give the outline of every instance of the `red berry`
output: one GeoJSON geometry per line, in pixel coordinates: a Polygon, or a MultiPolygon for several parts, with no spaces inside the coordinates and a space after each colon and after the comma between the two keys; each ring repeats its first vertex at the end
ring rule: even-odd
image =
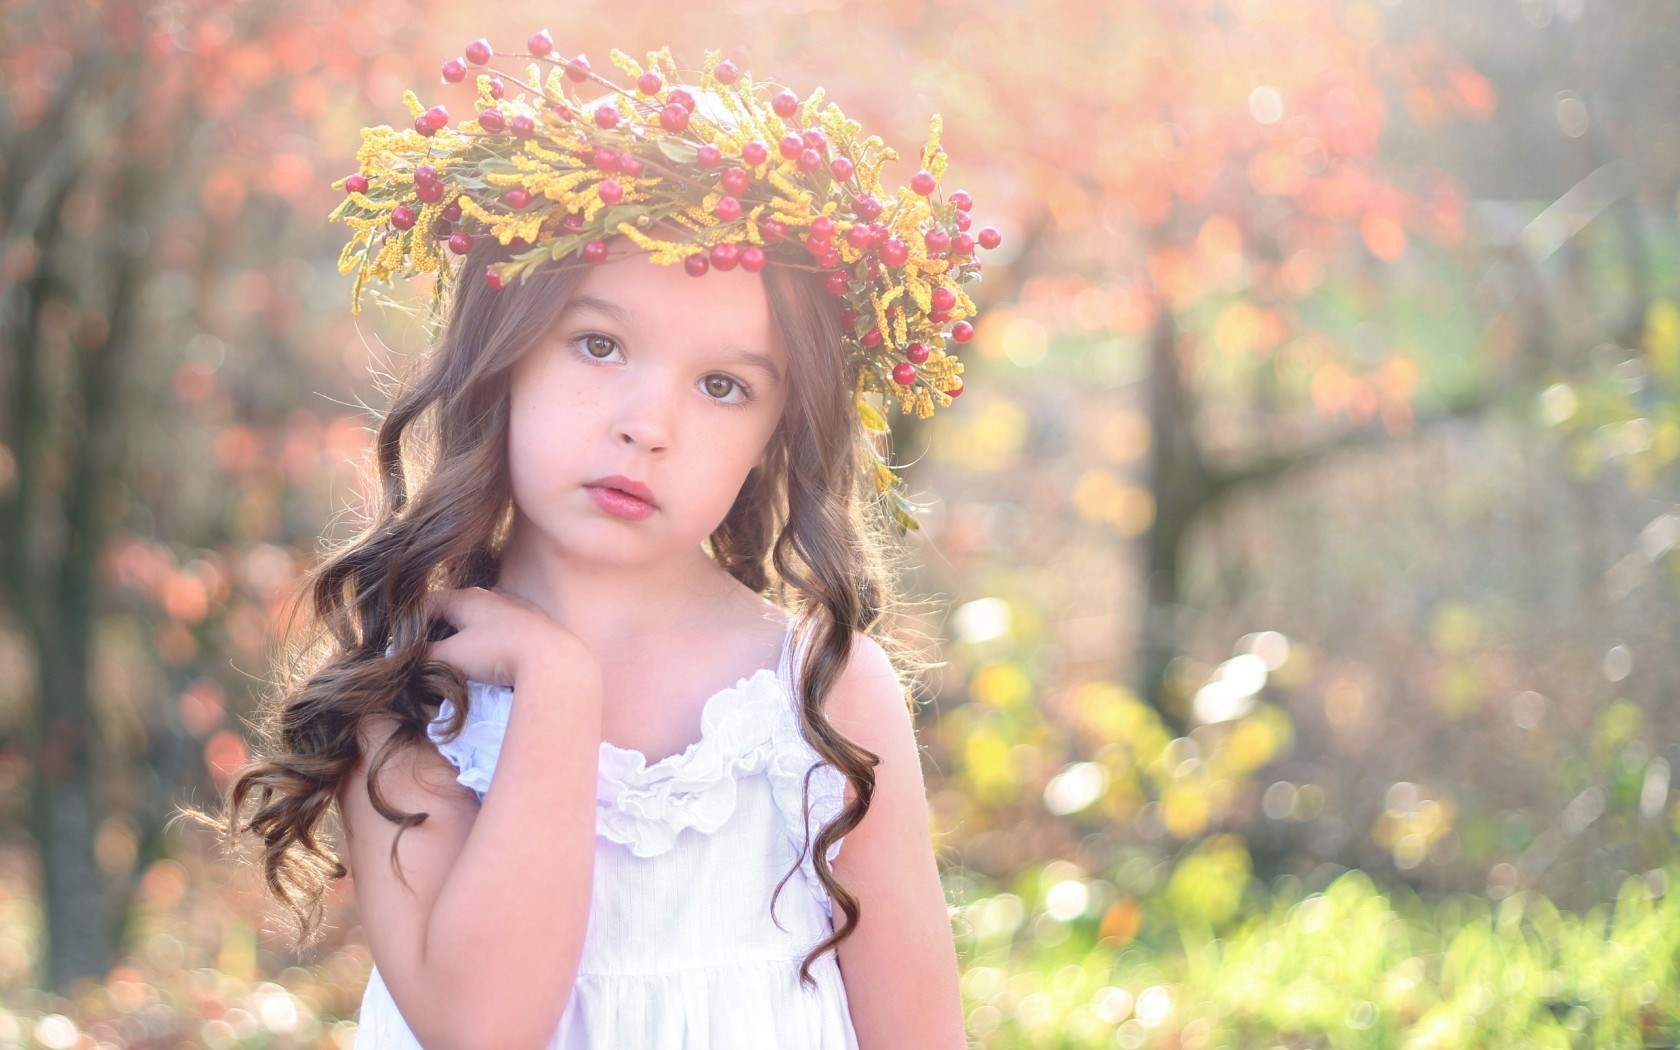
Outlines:
{"type": "Polygon", "coordinates": [[[826,137],[822,131],[813,128],[802,131],[802,139],[805,146],[822,152],[826,152],[828,144],[826,137]]]}
{"type": "Polygon", "coordinates": [[[939,252],[944,251],[950,246],[951,240],[950,235],[942,229],[932,229],[925,232],[923,241],[930,252],[939,252]]]}
{"type": "Polygon", "coordinates": [[[785,223],[772,219],[763,219],[758,221],[762,238],[766,241],[773,243],[783,240],[787,234],[787,227],[785,223]]]}
{"type": "Polygon", "coordinates": [[[428,109],[421,117],[433,131],[440,130],[447,126],[449,119],[447,109],[441,104],[428,109]]]}
{"type": "Polygon", "coordinates": [[[415,118],[414,125],[415,130],[423,136],[430,137],[436,134],[437,129],[433,128],[424,114],[415,118]]]}
{"type": "Polygon", "coordinates": [[[880,259],[889,266],[901,266],[908,260],[908,248],[900,239],[893,237],[883,242],[880,251],[880,259]]]}
{"type": "Polygon", "coordinates": [[[725,170],[720,181],[722,187],[727,194],[738,197],[745,194],[750,184],[748,173],[740,167],[732,167],[725,170]]]}
{"type": "Polygon", "coordinates": [[[598,186],[598,193],[602,201],[609,205],[617,204],[622,199],[623,193],[622,186],[614,179],[605,179],[598,186]]]}
{"type": "Polygon", "coordinates": [[[642,174],[645,167],[644,162],[639,158],[630,154],[624,154],[619,157],[618,165],[621,172],[628,176],[636,176],[642,174]]]}
{"type": "Polygon", "coordinates": [[[808,252],[813,256],[819,256],[825,253],[829,250],[828,243],[825,239],[819,237],[816,233],[812,232],[806,237],[805,244],[808,252]]]}
{"type": "Polygon", "coordinates": [[[715,168],[722,162],[722,152],[716,145],[708,144],[698,149],[697,160],[701,167],[709,170],[715,168]]]}
{"type": "Polygon", "coordinates": [[[835,224],[832,219],[825,215],[814,218],[810,225],[810,232],[812,236],[825,243],[831,240],[835,232],[835,224]]]}
{"type": "Polygon", "coordinates": [[[451,201],[442,211],[441,215],[443,219],[452,222],[459,221],[462,214],[462,210],[458,201],[451,201]]]}
{"type": "Polygon", "coordinates": [[[452,58],[443,64],[441,73],[442,81],[450,83],[458,83],[465,79],[467,68],[463,58],[452,58]]]}
{"type": "Polygon", "coordinates": [[[754,167],[764,164],[768,158],[768,149],[762,142],[752,141],[742,147],[742,157],[745,163],[754,167]]]}
{"type": "Polygon", "coordinates": [[[796,159],[804,149],[803,138],[797,134],[791,133],[782,138],[779,143],[779,149],[782,156],[788,159],[796,159]]]}
{"type": "Polygon", "coordinates": [[[956,225],[959,231],[967,231],[970,227],[972,220],[970,213],[966,212],[958,211],[955,216],[956,225]]]}
{"type": "Polygon", "coordinates": [[[515,186],[507,191],[505,199],[509,207],[516,210],[522,209],[529,205],[532,199],[532,194],[527,188],[515,186]]]}
{"type": "Polygon", "coordinates": [[[437,181],[437,170],[433,164],[423,163],[416,167],[413,173],[413,178],[416,184],[430,183],[437,181]]]}
{"type": "Polygon", "coordinates": [[[454,223],[447,219],[440,217],[434,222],[432,229],[433,236],[440,239],[447,239],[454,231],[454,223]]]}
{"type": "Polygon", "coordinates": [[[1001,244],[1001,233],[995,227],[987,226],[979,231],[978,241],[981,247],[988,250],[996,249],[1001,244]]]}
{"type": "Polygon", "coordinates": [[[719,63],[713,70],[713,76],[719,83],[727,85],[735,82],[739,76],[738,68],[731,62],[726,60],[719,63]]]}
{"type": "Polygon", "coordinates": [[[676,88],[667,93],[667,102],[680,105],[692,114],[696,106],[695,99],[690,92],[682,88],[676,88]]]}
{"type": "Polygon", "coordinates": [[[473,239],[466,231],[457,231],[450,236],[448,243],[450,249],[454,254],[465,255],[470,251],[473,239]]]}
{"type": "Polygon", "coordinates": [[[973,327],[968,321],[959,321],[952,325],[951,336],[955,341],[963,343],[969,342],[973,335],[973,327]]]}
{"type": "Polygon", "coordinates": [[[570,108],[562,103],[553,103],[548,109],[557,122],[566,122],[574,119],[576,115],[570,108]]]}
{"type": "Polygon", "coordinates": [[[854,331],[861,314],[855,309],[848,308],[842,311],[842,327],[845,331],[850,332],[854,331]]]}
{"type": "Polygon", "coordinates": [[[924,196],[930,195],[936,187],[936,181],[933,175],[925,170],[920,170],[912,177],[910,185],[915,192],[924,196]]]}
{"type": "Polygon", "coordinates": [[[932,290],[931,297],[931,303],[934,310],[939,311],[948,311],[955,306],[957,299],[955,293],[950,288],[941,286],[932,290]]]}
{"type": "Polygon", "coordinates": [[[585,224],[582,214],[570,213],[563,217],[562,222],[562,227],[569,232],[573,233],[577,233],[583,230],[585,224]]]}
{"type": "Polygon", "coordinates": [[[758,272],[764,268],[767,259],[763,250],[756,246],[748,246],[740,250],[740,264],[743,269],[749,272],[758,272]]]}
{"type": "Polygon", "coordinates": [[[815,172],[823,166],[823,161],[820,152],[811,148],[804,148],[798,156],[798,166],[802,171],[815,172]]]}
{"type": "Polygon", "coordinates": [[[893,380],[897,385],[907,387],[915,380],[917,372],[914,366],[908,362],[901,362],[893,368],[893,380]]]}
{"type": "Polygon", "coordinates": [[[585,55],[579,54],[566,64],[566,76],[574,82],[581,82],[588,78],[591,67],[585,55]]]}
{"type": "Polygon", "coordinates": [[[585,243],[582,252],[585,261],[592,264],[604,263],[607,259],[608,251],[606,241],[595,239],[585,243]]]}
{"type": "Polygon", "coordinates": [[[964,232],[958,234],[951,242],[951,255],[959,258],[971,256],[976,242],[971,234],[964,232]]]}
{"type": "Polygon", "coordinates": [[[486,266],[485,282],[488,287],[492,289],[499,289],[503,287],[503,279],[500,273],[493,267],[486,266]]]}
{"type": "Polygon", "coordinates": [[[740,260],[742,252],[737,245],[730,243],[720,243],[710,248],[709,257],[711,265],[721,271],[732,270],[740,260]]]}
{"type": "Polygon", "coordinates": [[[698,277],[706,274],[710,268],[710,264],[706,255],[697,253],[689,256],[684,261],[685,270],[692,276],[698,277]]]}
{"type": "Polygon", "coordinates": [[[857,224],[850,227],[845,234],[846,241],[851,247],[861,250],[867,248],[873,241],[873,234],[867,225],[857,224]]]}
{"type": "Polygon", "coordinates": [[[831,173],[835,179],[842,182],[851,178],[855,167],[851,161],[843,157],[837,157],[831,161],[829,166],[831,173]]]}
{"type": "Polygon", "coordinates": [[[490,77],[487,85],[489,93],[493,99],[501,100],[505,95],[505,82],[499,75],[490,77]]]}
{"type": "Polygon", "coordinates": [[[416,195],[421,202],[428,204],[436,203],[442,199],[445,189],[441,183],[433,182],[416,183],[416,195]]]}
{"type": "Polygon", "coordinates": [[[661,125],[667,130],[675,132],[682,132],[687,128],[689,120],[689,110],[678,103],[669,103],[661,109],[660,116],[661,125]]]}
{"type": "Polygon", "coordinates": [[[487,109],[479,113],[478,120],[481,128],[488,133],[497,134],[505,130],[506,125],[504,115],[498,109],[487,109]]]}
{"type": "Polygon", "coordinates": [[[837,297],[842,297],[848,294],[850,281],[849,275],[839,270],[833,270],[824,274],[824,285],[828,293],[837,297]]]}
{"type": "Polygon", "coordinates": [[[738,219],[742,213],[742,207],[738,198],[731,196],[723,196],[714,207],[714,214],[720,219],[726,222],[732,222],[738,219]]]}
{"type": "Polygon", "coordinates": [[[947,198],[959,211],[968,212],[972,207],[972,201],[970,195],[965,191],[959,189],[951,193],[947,198]]]}
{"type": "Polygon", "coordinates": [[[355,174],[347,177],[344,181],[344,188],[347,193],[365,193],[369,187],[369,183],[366,177],[359,174],[355,174]]]}
{"type": "Polygon", "coordinates": [[[603,129],[610,129],[618,127],[620,117],[618,110],[610,104],[604,104],[596,109],[594,116],[596,124],[603,129]]]}
{"type": "Polygon", "coordinates": [[[516,114],[508,119],[508,128],[513,135],[520,138],[531,138],[535,131],[534,122],[530,116],[523,114],[516,114]]]}
{"type": "Polygon", "coordinates": [[[930,349],[921,342],[912,342],[906,348],[906,356],[911,363],[920,364],[926,361],[930,355],[930,349]]]}
{"type": "Polygon", "coordinates": [[[799,103],[798,98],[790,91],[785,90],[775,95],[772,100],[772,107],[777,114],[785,119],[791,117],[796,113],[799,103]]]}
{"type": "Polygon", "coordinates": [[[637,85],[638,89],[642,94],[650,96],[657,95],[663,85],[659,75],[650,71],[644,73],[638,78],[637,85]]]}
{"type": "Polygon", "coordinates": [[[865,193],[854,199],[853,206],[857,214],[866,221],[872,221],[880,215],[883,209],[883,205],[873,194],[865,193]]]}
{"type": "Polygon", "coordinates": [[[840,265],[841,258],[838,250],[831,246],[827,250],[816,256],[817,265],[824,268],[833,268],[840,265]]]}
{"type": "Polygon", "coordinates": [[[487,38],[480,38],[467,45],[465,52],[466,60],[475,65],[486,65],[490,60],[493,54],[492,48],[487,38]]]}
{"type": "Polygon", "coordinates": [[[619,156],[616,151],[608,147],[597,147],[594,152],[592,160],[595,167],[599,170],[606,173],[613,173],[619,169],[619,156]]]}
{"type": "Polygon", "coordinates": [[[949,319],[949,310],[932,310],[929,315],[929,319],[932,323],[939,324],[945,324],[949,319]]]}
{"type": "Polygon", "coordinates": [[[873,347],[879,345],[882,340],[882,336],[878,326],[872,324],[867,331],[861,336],[860,341],[865,347],[873,347]]]}
{"type": "Polygon", "coordinates": [[[961,395],[963,391],[963,384],[960,378],[954,380],[954,385],[944,391],[950,397],[955,398],[961,395]]]}
{"type": "Polygon", "coordinates": [[[553,40],[547,29],[534,32],[528,39],[528,49],[532,55],[539,57],[548,55],[553,50],[553,40]]]}

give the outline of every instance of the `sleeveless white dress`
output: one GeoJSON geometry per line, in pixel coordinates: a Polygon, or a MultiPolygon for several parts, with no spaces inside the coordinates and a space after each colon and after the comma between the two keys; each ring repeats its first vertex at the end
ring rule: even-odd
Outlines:
{"type": "MultiPolygon", "coordinates": [[[[815,872],[809,850],[770,910],[771,895],[802,849],[843,806],[844,777],[835,767],[821,761],[799,731],[793,675],[799,665],[791,623],[776,669],[763,668],[709,698],[702,709],[701,738],[684,751],[649,765],[641,752],[600,743],[594,870],[588,925],[576,980],[549,1050],[856,1050],[857,1042],[835,953],[827,950],[810,968],[816,988],[802,986],[798,969],[808,951],[833,931],[832,904],[815,872]],[[805,777],[812,768],[808,838],[802,809],[805,777]]],[[[514,694],[510,688],[469,681],[469,720],[455,741],[441,741],[441,724],[454,708],[445,700],[428,734],[458,771],[457,780],[483,798],[490,789],[514,694]]],[[[360,1050],[413,1050],[420,1047],[374,966],[361,1001],[355,1046],[360,1050]]]]}

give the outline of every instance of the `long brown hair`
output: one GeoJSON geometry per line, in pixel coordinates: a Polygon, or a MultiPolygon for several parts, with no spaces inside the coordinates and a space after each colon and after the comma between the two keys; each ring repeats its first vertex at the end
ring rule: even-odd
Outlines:
{"type": "MultiPolygon", "coordinates": [[[[499,291],[467,279],[454,285],[439,339],[398,387],[376,434],[377,488],[365,528],[306,573],[292,599],[288,624],[307,601],[313,622],[276,660],[277,682],[262,707],[256,756],[230,779],[224,819],[183,808],[183,813],[222,830],[229,848],[239,849],[243,835],[258,837],[266,884],[287,910],[296,947],[319,937],[326,886],[347,873],[322,831],[337,814],[338,794],[363,755],[358,729],[369,716],[395,717],[395,732],[370,760],[365,783],[375,810],[405,831],[428,815],[398,811],[380,793],[376,775],[402,746],[431,746],[425,728],[440,700],[451,699],[456,713],[445,728],[456,733],[468,717],[468,689],[458,668],[425,658],[429,627],[421,603],[430,589],[493,585],[512,510],[506,458],[509,376],[520,355],[550,329],[578,282],[584,265],[572,259],[499,291]]],[[[774,262],[762,272],[772,317],[792,362],[789,397],[762,466],[754,469],[707,545],[714,560],[743,584],[796,615],[806,655],[799,670],[798,709],[803,735],[822,760],[844,773],[856,797],[807,843],[815,871],[844,920],[801,964],[801,980],[809,984],[812,962],[853,933],[862,909],[828,863],[828,849],[858,825],[870,807],[878,757],[838,733],[825,715],[826,698],[849,656],[854,631],[883,643],[907,685],[921,665],[882,621],[892,608],[897,559],[885,513],[861,483],[869,436],[855,423],[848,358],[840,337],[840,305],[810,274],[774,262]]],[[[479,274],[508,251],[486,237],[463,259],[459,274],[479,274]]],[[[803,861],[803,854],[776,888],[778,894],[803,861]]]]}

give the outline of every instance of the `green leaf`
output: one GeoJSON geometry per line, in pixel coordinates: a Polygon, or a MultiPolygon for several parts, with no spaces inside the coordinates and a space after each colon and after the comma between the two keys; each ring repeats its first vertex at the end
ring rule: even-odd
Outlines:
{"type": "Polygon", "coordinates": [[[683,142],[660,138],[658,144],[661,151],[667,158],[677,163],[687,164],[696,162],[698,153],[697,149],[683,142]]]}

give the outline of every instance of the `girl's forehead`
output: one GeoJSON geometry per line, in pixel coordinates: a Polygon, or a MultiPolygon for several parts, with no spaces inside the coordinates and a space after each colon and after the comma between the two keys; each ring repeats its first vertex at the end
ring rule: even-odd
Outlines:
{"type": "Polygon", "coordinates": [[[740,270],[710,272],[698,278],[687,273],[683,267],[655,263],[639,250],[611,258],[608,262],[588,267],[559,316],[567,320],[582,314],[596,315],[628,328],[673,330],[701,337],[727,335],[730,340],[768,344],[778,342],[768,296],[761,275],[740,270]]]}

